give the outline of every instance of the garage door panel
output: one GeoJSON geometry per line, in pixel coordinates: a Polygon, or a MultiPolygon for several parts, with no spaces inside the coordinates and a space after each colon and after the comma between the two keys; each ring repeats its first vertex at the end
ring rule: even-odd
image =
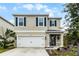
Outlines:
{"type": "Polygon", "coordinates": [[[44,37],[19,37],[17,40],[17,47],[45,47],[45,41],[44,37]]]}

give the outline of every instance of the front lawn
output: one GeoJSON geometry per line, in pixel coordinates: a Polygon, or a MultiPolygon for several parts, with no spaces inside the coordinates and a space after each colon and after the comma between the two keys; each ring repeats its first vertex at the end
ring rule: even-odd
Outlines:
{"type": "Polygon", "coordinates": [[[5,49],[4,48],[0,48],[0,53],[13,49],[14,47],[13,48],[9,48],[5,49]]]}
{"type": "Polygon", "coordinates": [[[77,47],[74,47],[68,50],[63,50],[61,51],[56,49],[54,50],[50,50],[52,51],[47,50],[48,54],[51,56],[77,56],[77,47]]]}
{"type": "Polygon", "coordinates": [[[0,48],[0,53],[5,52],[6,51],[10,49],[8,49],[0,48]]]}

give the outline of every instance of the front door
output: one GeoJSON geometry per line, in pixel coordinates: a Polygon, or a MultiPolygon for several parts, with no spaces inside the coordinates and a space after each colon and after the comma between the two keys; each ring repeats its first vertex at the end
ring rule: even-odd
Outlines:
{"type": "Polygon", "coordinates": [[[50,46],[56,46],[56,35],[50,34],[50,46]]]}

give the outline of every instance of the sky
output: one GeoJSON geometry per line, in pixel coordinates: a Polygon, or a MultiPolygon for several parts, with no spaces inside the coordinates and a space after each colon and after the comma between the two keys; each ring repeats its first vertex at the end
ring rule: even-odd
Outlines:
{"type": "Polygon", "coordinates": [[[49,14],[49,17],[61,17],[62,18],[61,22],[61,26],[64,22],[64,11],[63,13],[64,8],[64,4],[60,3],[0,3],[0,16],[1,16],[7,20],[14,24],[14,19],[13,14],[49,14]]]}

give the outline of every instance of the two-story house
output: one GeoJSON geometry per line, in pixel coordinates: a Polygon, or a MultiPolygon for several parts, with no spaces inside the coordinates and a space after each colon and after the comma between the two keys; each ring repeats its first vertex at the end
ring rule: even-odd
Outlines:
{"type": "Polygon", "coordinates": [[[63,47],[63,31],[61,31],[60,22],[61,18],[51,18],[50,19],[49,14],[13,14],[15,21],[14,31],[15,31],[17,35],[16,46],[19,47],[44,47],[48,49],[49,49],[52,48],[50,49],[54,48],[63,47]]]}

